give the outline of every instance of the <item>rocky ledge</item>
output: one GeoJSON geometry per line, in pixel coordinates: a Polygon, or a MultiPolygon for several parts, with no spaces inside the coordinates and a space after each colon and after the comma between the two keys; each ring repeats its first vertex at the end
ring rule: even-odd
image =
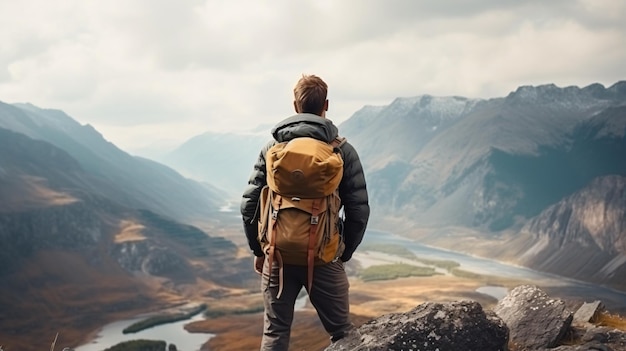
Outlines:
{"type": "Polygon", "coordinates": [[[572,312],[568,306],[573,305],[557,298],[552,298],[535,286],[521,285],[510,291],[508,295],[500,301],[492,311],[483,309],[479,303],[472,301],[463,301],[447,303],[424,303],[405,313],[387,314],[366,323],[342,339],[329,346],[325,351],[389,351],[393,350],[434,351],[567,351],[615,351],[626,350],[626,332],[610,327],[597,325],[598,315],[605,313],[601,301],[585,303],[572,312]]]}

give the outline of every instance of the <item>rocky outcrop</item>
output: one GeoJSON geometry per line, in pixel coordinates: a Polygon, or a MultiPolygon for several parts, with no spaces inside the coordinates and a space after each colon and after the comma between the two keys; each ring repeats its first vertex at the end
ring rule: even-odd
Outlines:
{"type": "Polygon", "coordinates": [[[580,306],[574,314],[570,309],[573,303],[550,297],[536,286],[524,285],[515,288],[497,304],[493,311],[485,310],[477,302],[465,301],[446,303],[424,303],[405,313],[397,313],[385,315],[366,323],[344,338],[330,345],[325,351],[354,351],[411,350],[430,351],[457,350],[470,351],[474,350],[487,351],[493,350],[538,351],[589,351],[593,350],[610,351],[626,350],[626,332],[608,327],[598,326],[594,324],[599,314],[604,312],[601,302],[597,301],[580,306]]]}
{"type": "Polygon", "coordinates": [[[513,290],[497,304],[494,311],[506,324],[510,330],[511,343],[517,347],[521,347],[533,350],[545,347],[556,347],[566,333],[572,322],[573,314],[566,307],[563,300],[551,298],[538,288],[531,286],[519,286],[513,290]]]}
{"type": "Polygon", "coordinates": [[[358,333],[354,333],[328,347],[326,351],[341,351],[345,350],[360,351],[413,350],[431,351],[444,350],[488,351],[507,350],[508,330],[502,321],[492,312],[484,311],[478,302],[467,301],[448,303],[427,303],[420,305],[408,312],[385,315],[365,324],[358,329],[358,333]]]}
{"type": "Polygon", "coordinates": [[[626,229],[626,176],[610,175],[594,179],[588,186],[557,203],[551,206],[530,221],[523,230],[533,233],[541,237],[546,237],[560,245],[570,242],[577,242],[586,247],[594,247],[604,252],[608,255],[626,254],[626,238],[622,234],[626,229]]]}

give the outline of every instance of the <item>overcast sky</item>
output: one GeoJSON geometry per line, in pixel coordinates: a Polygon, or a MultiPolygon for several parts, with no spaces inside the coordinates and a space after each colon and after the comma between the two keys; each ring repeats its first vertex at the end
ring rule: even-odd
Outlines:
{"type": "Polygon", "coordinates": [[[560,87],[574,85],[582,87],[597,81],[607,87],[626,78],[626,0],[457,0],[319,0],[315,1],[279,0],[180,0],[114,0],[100,1],[70,0],[0,0],[0,102],[30,102],[42,108],[61,109],[82,124],[91,124],[109,140],[128,152],[155,145],[176,144],[205,131],[245,131],[262,124],[271,124],[292,114],[292,88],[302,73],[319,75],[329,84],[330,118],[338,125],[364,105],[387,105],[395,98],[428,94],[438,96],[458,95],[473,98],[504,97],[519,86],[554,83],[560,87]]]}

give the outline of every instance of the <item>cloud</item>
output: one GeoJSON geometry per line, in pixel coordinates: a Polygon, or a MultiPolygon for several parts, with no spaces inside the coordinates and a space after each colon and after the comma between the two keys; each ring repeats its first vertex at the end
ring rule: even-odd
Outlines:
{"type": "Polygon", "coordinates": [[[395,97],[428,94],[487,98],[506,95],[520,85],[553,83],[560,85],[612,84],[626,76],[626,51],[624,47],[626,4],[620,0],[502,1],[498,0],[438,1],[391,0],[381,1],[193,0],[181,2],[162,0],[108,1],[104,2],[26,0],[0,3],[0,100],[7,102],[31,102],[41,107],[62,109],[82,123],[90,123],[103,132],[107,138],[125,148],[147,143],[151,135],[167,135],[181,140],[208,130],[243,130],[280,120],[292,113],[292,87],[302,73],[318,74],[329,83],[330,115],[338,124],[364,105],[389,104],[395,97]]]}

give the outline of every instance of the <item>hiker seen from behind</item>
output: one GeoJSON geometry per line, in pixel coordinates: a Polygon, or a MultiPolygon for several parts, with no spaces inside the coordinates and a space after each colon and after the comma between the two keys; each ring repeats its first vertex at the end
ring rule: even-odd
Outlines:
{"type": "Polygon", "coordinates": [[[241,212],[248,244],[254,255],[254,270],[261,275],[261,288],[264,298],[264,323],[261,350],[288,350],[295,301],[302,288],[306,289],[308,296],[332,342],[356,331],[349,314],[349,283],[343,264],[350,260],[363,238],[370,214],[365,178],[357,150],[344,138],[339,136],[338,128],[326,116],[329,107],[326,82],[314,75],[303,75],[294,88],[294,106],[296,114],[281,121],[271,131],[273,138],[260,152],[242,199],[241,212]]]}

